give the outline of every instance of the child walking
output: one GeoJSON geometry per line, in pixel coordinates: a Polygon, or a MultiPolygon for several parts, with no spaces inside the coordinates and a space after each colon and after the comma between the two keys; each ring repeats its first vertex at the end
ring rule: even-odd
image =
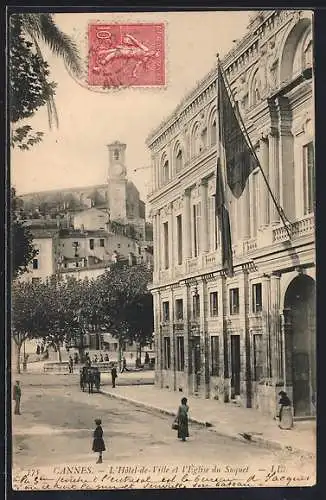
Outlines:
{"type": "Polygon", "coordinates": [[[99,453],[99,457],[96,463],[102,463],[102,452],[106,450],[103,438],[103,430],[101,426],[101,419],[95,419],[96,428],[95,429],[93,435],[93,440],[92,451],[99,453]]]}

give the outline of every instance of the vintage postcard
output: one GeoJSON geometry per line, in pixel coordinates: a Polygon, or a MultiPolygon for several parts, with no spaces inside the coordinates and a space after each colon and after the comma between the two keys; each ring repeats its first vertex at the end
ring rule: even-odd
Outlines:
{"type": "Polygon", "coordinates": [[[315,201],[313,13],[305,10],[97,13],[28,13],[22,10],[8,15],[8,53],[12,207],[11,324],[7,334],[12,346],[11,374],[12,396],[12,488],[16,490],[89,490],[269,487],[304,487],[316,484],[316,410],[315,201]]]}

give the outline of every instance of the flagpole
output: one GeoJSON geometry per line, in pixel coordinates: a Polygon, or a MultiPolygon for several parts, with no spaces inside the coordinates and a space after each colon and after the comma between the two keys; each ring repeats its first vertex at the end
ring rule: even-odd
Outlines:
{"type": "MultiPolygon", "coordinates": [[[[239,119],[242,126],[242,131],[254,157],[256,161],[266,185],[269,192],[279,214],[290,240],[292,236],[285,220],[285,216],[282,208],[278,204],[270,187],[267,179],[253,146],[251,140],[247,131],[240,112],[236,110],[236,114],[239,119]]],[[[225,75],[221,64],[219,58],[219,54],[217,54],[217,63],[223,77],[226,85],[232,98],[233,102],[236,102],[231,88],[225,75]]],[[[220,110],[217,111],[220,112],[220,110]]]]}

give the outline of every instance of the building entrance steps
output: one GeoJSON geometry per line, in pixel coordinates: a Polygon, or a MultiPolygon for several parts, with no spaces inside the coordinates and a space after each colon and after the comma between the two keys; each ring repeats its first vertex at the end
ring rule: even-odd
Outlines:
{"type": "Polygon", "coordinates": [[[127,386],[112,388],[103,387],[102,393],[108,396],[131,402],[139,406],[175,416],[182,397],[187,397],[189,406],[189,421],[206,426],[209,430],[234,439],[256,443],[265,447],[285,450],[310,456],[316,456],[316,421],[312,420],[295,422],[292,430],[280,430],[277,420],[261,413],[257,410],[235,406],[233,403],[222,403],[214,400],[204,399],[178,392],[171,391],[153,386],[127,386]]]}

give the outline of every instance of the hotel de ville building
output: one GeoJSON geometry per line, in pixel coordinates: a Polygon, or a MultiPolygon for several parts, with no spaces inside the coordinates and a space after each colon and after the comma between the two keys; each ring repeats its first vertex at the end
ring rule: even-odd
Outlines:
{"type": "Polygon", "coordinates": [[[223,272],[221,260],[221,237],[215,214],[215,182],[218,150],[217,67],[212,70],[147,139],[152,158],[153,190],[149,197],[154,234],[154,272],[151,290],[154,300],[154,316],[156,351],[157,355],[155,383],[160,387],[204,398],[211,398],[226,404],[234,403],[274,415],[279,391],[284,388],[293,402],[295,417],[314,416],[316,411],[315,315],[314,122],[312,13],[305,11],[282,11],[271,10],[258,12],[252,17],[246,34],[221,61],[224,74],[230,86],[247,131],[271,190],[289,222],[290,238],[269,192],[260,169],[255,169],[248,178],[244,192],[232,206],[231,221],[234,275],[230,278],[223,272]]]}

